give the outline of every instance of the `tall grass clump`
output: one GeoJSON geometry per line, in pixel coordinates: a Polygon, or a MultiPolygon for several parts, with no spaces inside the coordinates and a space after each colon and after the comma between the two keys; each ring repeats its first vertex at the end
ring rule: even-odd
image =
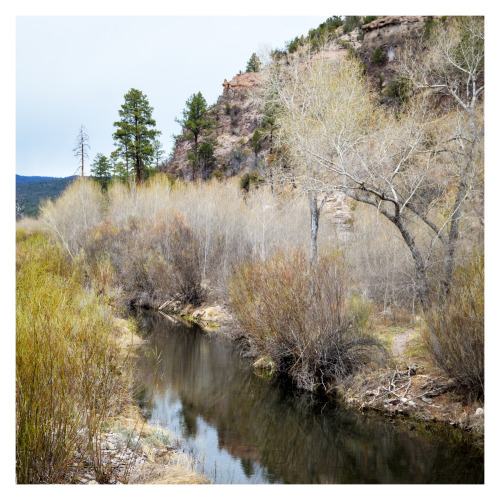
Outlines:
{"type": "Polygon", "coordinates": [[[84,290],[81,284],[81,272],[59,246],[49,243],[43,235],[28,235],[22,231],[17,238],[16,272],[16,295],[16,477],[18,483],[57,483],[70,480],[69,471],[77,456],[92,463],[99,481],[106,476],[99,458],[101,427],[105,419],[116,412],[128,393],[127,360],[114,329],[110,310],[102,304],[95,293],[84,290]]]}
{"type": "Polygon", "coordinates": [[[356,330],[346,310],[346,292],[347,276],[342,255],[336,254],[321,257],[316,268],[312,268],[304,251],[287,252],[277,251],[264,260],[254,260],[244,265],[235,272],[229,285],[230,307],[236,318],[243,334],[255,355],[269,356],[279,372],[291,377],[298,387],[308,390],[331,392],[334,383],[346,378],[372,358],[375,348],[383,352],[376,340],[356,330]]]}
{"type": "Polygon", "coordinates": [[[484,393],[484,254],[476,252],[462,265],[455,271],[451,289],[444,303],[435,306],[426,319],[427,327],[425,335],[426,344],[437,366],[441,367],[457,384],[465,389],[472,398],[482,397],[484,393]]]}

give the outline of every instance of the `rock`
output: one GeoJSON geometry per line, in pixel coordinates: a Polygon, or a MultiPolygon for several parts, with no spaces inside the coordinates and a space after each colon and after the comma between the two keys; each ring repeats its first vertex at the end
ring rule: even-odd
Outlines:
{"type": "Polygon", "coordinates": [[[475,411],[475,416],[480,416],[484,414],[484,410],[481,408],[477,408],[476,413],[475,411]]]}
{"type": "Polygon", "coordinates": [[[252,364],[253,368],[259,370],[264,371],[272,374],[275,368],[275,364],[269,356],[265,356],[260,358],[252,364]]]}

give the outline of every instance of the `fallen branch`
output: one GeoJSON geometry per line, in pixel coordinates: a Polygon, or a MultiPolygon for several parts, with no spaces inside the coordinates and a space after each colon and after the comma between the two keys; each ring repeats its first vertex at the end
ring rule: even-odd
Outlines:
{"type": "Polygon", "coordinates": [[[164,303],[158,308],[159,311],[174,301],[178,296],[178,294],[175,294],[172,298],[168,300],[164,303]]]}

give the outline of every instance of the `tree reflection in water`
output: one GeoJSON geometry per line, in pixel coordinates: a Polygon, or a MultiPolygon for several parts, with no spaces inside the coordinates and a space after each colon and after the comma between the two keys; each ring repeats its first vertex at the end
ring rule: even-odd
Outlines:
{"type": "Polygon", "coordinates": [[[205,471],[217,482],[256,482],[275,483],[482,483],[484,479],[483,459],[464,446],[451,445],[426,434],[397,429],[387,421],[344,409],[331,402],[321,402],[284,384],[266,380],[253,374],[248,361],[242,359],[230,343],[209,338],[198,329],[170,323],[158,314],[141,313],[140,323],[150,342],[149,347],[156,346],[162,353],[158,371],[162,376],[153,391],[153,370],[145,355],[137,363],[143,386],[141,395],[143,407],[148,409],[149,418],[183,436],[187,447],[203,455],[205,471]]]}

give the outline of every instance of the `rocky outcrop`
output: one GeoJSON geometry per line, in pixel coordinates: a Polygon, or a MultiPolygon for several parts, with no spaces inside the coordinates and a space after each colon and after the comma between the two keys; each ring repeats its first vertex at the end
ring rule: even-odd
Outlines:
{"type": "MultiPolygon", "coordinates": [[[[211,134],[201,138],[201,142],[208,140],[216,141],[215,157],[216,169],[220,175],[229,176],[258,168],[259,163],[264,156],[268,145],[264,141],[262,151],[257,154],[253,151],[250,142],[254,133],[261,125],[262,113],[252,101],[251,96],[251,90],[261,84],[262,75],[258,73],[243,73],[235,76],[229,81],[225,78],[222,85],[223,91],[216,104],[211,107],[210,117],[216,124],[211,134]]],[[[192,149],[192,144],[189,140],[177,140],[174,156],[167,171],[178,174],[181,170],[185,179],[190,179],[190,166],[188,155],[192,149]]],[[[213,173],[214,167],[207,172],[200,171],[199,176],[205,179],[213,173]]]]}
{"type": "Polygon", "coordinates": [[[251,88],[257,86],[261,84],[262,75],[259,73],[252,72],[250,73],[245,73],[239,74],[232,78],[229,83],[225,78],[223,85],[225,91],[231,90],[236,92],[245,89],[251,88]]]}
{"type": "MultiPolygon", "coordinates": [[[[226,177],[265,168],[265,160],[270,150],[269,138],[263,133],[262,149],[257,154],[252,147],[251,140],[256,130],[260,128],[263,115],[261,111],[251,98],[252,90],[259,86],[262,80],[262,74],[250,72],[236,75],[230,79],[224,79],[222,85],[223,89],[222,94],[211,109],[211,118],[217,123],[210,136],[201,138],[202,142],[206,140],[216,141],[215,164],[205,171],[200,167],[199,177],[206,179],[216,170],[217,175],[226,177]]],[[[426,28],[426,22],[437,16],[387,16],[382,17],[344,34],[341,26],[336,33],[336,39],[331,41],[324,49],[313,54],[312,59],[332,60],[339,59],[354,49],[366,67],[367,77],[381,93],[383,99],[389,99],[387,91],[397,76],[401,50],[407,40],[421,36],[426,28]],[[382,53],[381,60],[374,62],[373,55],[378,48],[382,53]]],[[[178,174],[182,172],[185,179],[191,179],[191,165],[187,157],[193,148],[191,142],[182,138],[176,142],[175,154],[166,171],[178,174]]],[[[282,63],[287,64],[287,56],[282,63]]]]}
{"type": "Polygon", "coordinates": [[[394,77],[399,64],[401,51],[407,41],[421,37],[424,32],[427,21],[436,16],[385,16],[361,26],[364,33],[363,42],[358,52],[360,58],[367,68],[367,74],[374,82],[376,77],[377,83],[382,89],[386,87],[394,77]],[[382,53],[379,61],[374,61],[374,55],[378,48],[382,53]]]}

